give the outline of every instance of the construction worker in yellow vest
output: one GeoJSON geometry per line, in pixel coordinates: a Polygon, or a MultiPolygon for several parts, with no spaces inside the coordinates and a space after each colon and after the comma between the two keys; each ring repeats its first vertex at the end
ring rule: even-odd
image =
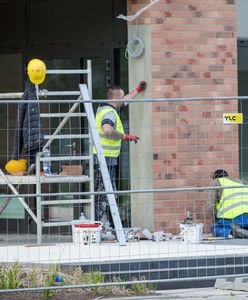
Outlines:
{"type": "Polygon", "coordinates": [[[234,237],[235,238],[248,238],[248,188],[245,188],[243,183],[239,179],[235,179],[229,178],[227,171],[219,169],[214,172],[213,177],[214,181],[217,186],[221,186],[224,188],[216,190],[215,195],[215,224],[212,225],[211,230],[214,236],[226,238],[234,237]],[[223,187],[235,187],[233,188],[225,188],[223,187]]]}
{"type": "MultiPolygon", "coordinates": [[[[132,92],[124,96],[124,91],[118,86],[112,86],[107,89],[107,99],[116,101],[102,104],[97,110],[96,115],[96,122],[101,141],[104,154],[109,171],[110,176],[114,190],[116,190],[116,174],[119,154],[120,154],[122,140],[138,142],[139,138],[138,136],[125,134],[122,122],[119,116],[118,111],[123,105],[127,105],[129,100],[133,99],[140,93],[146,89],[146,81],[141,81],[132,92]]],[[[108,230],[113,225],[109,210],[108,201],[106,195],[95,195],[95,220],[103,223],[104,230],[108,230]]],[[[96,155],[94,155],[95,186],[95,191],[104,191],[104,187],[100,170],[96,155]]],[[[95,148],[92,153],[96,154],[95,148]]]]}

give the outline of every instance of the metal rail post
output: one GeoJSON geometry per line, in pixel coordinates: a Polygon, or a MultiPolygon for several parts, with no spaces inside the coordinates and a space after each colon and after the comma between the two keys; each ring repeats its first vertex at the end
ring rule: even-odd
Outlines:
{"type": "MultiPolygon", "coordinates": [[[[36,198],[36,202],[37,220],[37,244],[41,244],[42,242],[42,220],[41,201],[41,196],[37,196],[36,198]]],[[[41,190],[40,173],[40,160],[41,154],[40,152],[36,154],[36,194],[40,195],[41,194],[41,190]]]]}

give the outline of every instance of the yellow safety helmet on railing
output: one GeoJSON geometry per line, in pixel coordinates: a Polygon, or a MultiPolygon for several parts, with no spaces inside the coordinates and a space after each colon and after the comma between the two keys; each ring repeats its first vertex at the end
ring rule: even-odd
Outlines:
{"type": "Polygon", "coordinates": [[[27,168],[27,161],[25,159],[15,160],[12,159],[6,163],[5,168],[7,172],[11,174],[19,172],[25,172],[27,168]]]}
{"type": "Polygon", "coordinates": [[[40,84],[45,80],[46,74],[46,66],[44,62],[42,60],[38,59],[32,59],[29,63],[28,62],[27,71],[30,81],[35,84],[40,84]]]}

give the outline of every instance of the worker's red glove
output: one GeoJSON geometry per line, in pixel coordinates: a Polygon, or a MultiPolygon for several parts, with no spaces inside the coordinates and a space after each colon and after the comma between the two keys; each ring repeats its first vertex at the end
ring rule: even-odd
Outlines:
{"type": "Polygon", "coordinates": [[[139,93],[145,90],[147,85],[148,84],[144,81],[140,81],[138,85],[135,89],[136,92],[139,93]]]}
{"type": "Polygon", "coordinates": [[[123,139],[125,140],[134,141],[136,144],[139,139],[139,137],[132,135],[124,134],[123,139]]]}

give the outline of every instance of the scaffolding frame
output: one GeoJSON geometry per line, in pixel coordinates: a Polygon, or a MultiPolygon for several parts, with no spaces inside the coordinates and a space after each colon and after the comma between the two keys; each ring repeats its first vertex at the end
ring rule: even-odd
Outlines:
{"type": "MultiPolygon", "coordinates": [[[[54,205],[58,204],[58,201],[42,201],[41,192],[41,184],[46,183],[80,182],[89,182],[89,188],[91,192],[94,191],[93,168],[93,154],[90,150],[88,156],[60,157],[56,157],[44,158],[42,152],[37,153],[36,157],[36,161],[34,165],[31,165],[28,171],[29,172],[36,166],[36,176],[16,176],[6,175],[0,168],[0,184],[7,184],[11,190],[15,195],[19,195],[17,188],[14,187],[14,183],[19,185],[28,184],[36,185],[36,209],[37,211],[36,216],[21,196],[17,198],[37,225],[37,244],[42,244],[42,227],[55,227],[72,225],[81,222],[78,220],[74,220],[67,222],[52,222],[44,223],[42,220],[42,205],[54,205]],[[52,161],[65,160],[88,160],[90,161],[89,165],[91,177],[85,175],[79,176],[59,176],[61,175],[44,176],[40,177],[40,164],[43,160],[48,160],[52,161]]],[[[49,147],[55,139],[59,137],[60,132],[69,119],[75,116],[80,117],[86,117],[85,113],[73,113],[78,107],[82,98],[79,91],[61,91],[51,92],[44,90],[40,90],[36,84],[37,96],[67,96],[78,95],[78,104],[76,101],[68,113],[59,114],[40,114],[41,117],[64,117],[54,132],[51,136],[44,136],[48,139],[43,148],[44,149],[49,147]]],[[[92,76],[91,61],[87,59],[87,68],[78,70],[47,70],[46,74],[86,74],[89,93],[92,95],[92,76]]],[[[59,200],[59,205],[68,204],[68,201],[72,204],[82,204],[91,203],[91,211],[90,213],[92,222],[94,219],[94,195],[90,195],[90,199],[78,199],[65,201],[63,200],[59,200]]],[[[18,92],[18,93],[0,93],[0,99],[17,99],[21,98],[23,93],[18,92]]],[[[7,198],[0,207],[0,215],[11,201],[11,198],[7,198]]],[[[89,138],[89,149],[92,149],[91,135],[82,134],[77,136],[80,138],[89,138]]],[[[72,135],[68,136],[64,135],[64,138],[71,138],[76,136],[72,135]]]]}

